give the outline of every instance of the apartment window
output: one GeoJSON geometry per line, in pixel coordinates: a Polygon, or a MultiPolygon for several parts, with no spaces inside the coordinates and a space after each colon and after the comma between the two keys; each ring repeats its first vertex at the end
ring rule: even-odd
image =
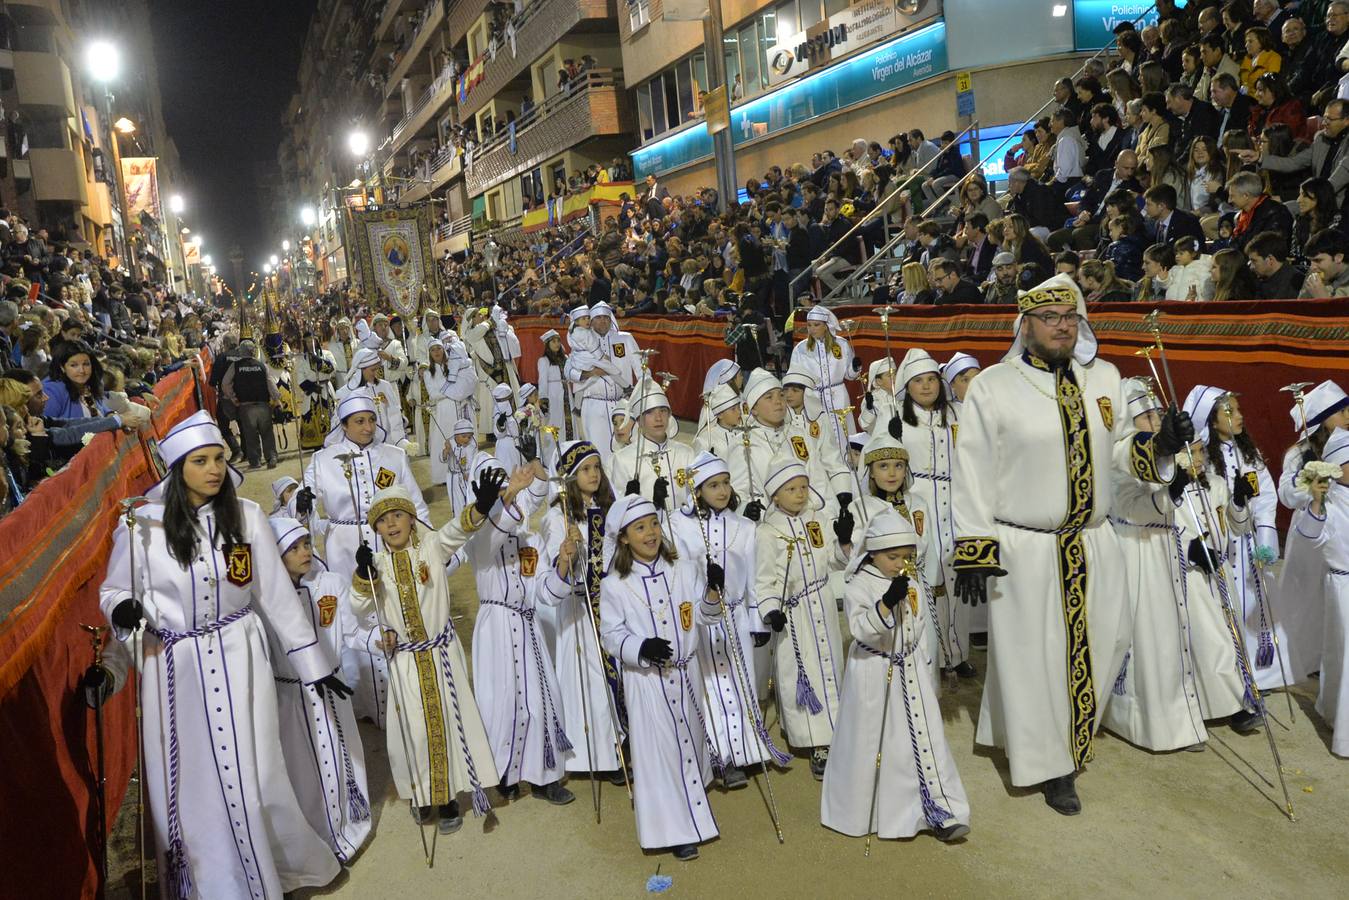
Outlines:
{"type": "Polygon", "coordinates": [[[676,65],[673,73],[667,73],[667,81],[673,77],[676,81],[679,116],[679,122],[689,121],[696,117],[695,96],[689,61],[685,60],[676,65]]]}
{"type": "Polygon", "coordinates": [[[848,8],[852,0],[824,0],[825,12],[826,17],[839,13],[848,8]]]}
{"type": "Polygon", "coordinates": [[[822,7],[821,0],[800,0],[799,6],[798,31],[804,31],[822,20],[822,7]]]}
{"type": "Polygon", "coordinates": [[[758,51],[758,40],[756,34],[756,25],[752,24],[739,31],[739,45],[741,60],[741,66],[746,96],[751,96],[759,92],[761,88],[760,61],[762,51],[758,51]]]}
{"type": "Polygon", "coordinates": [[[649,0],[628,0],[628,11],[630,23],[630,30],[634,32],[650,23],[649,0]]]}
{"type": "MultiPolygon", "coordinates": [[[[706,57],[703,52],[697,52],[692,58],[691,62],[695,96],[701,91],[707,91],[709,82],[708,79],[706,57]]],[[[703,112],[700,107],[699,112],[703,112]]]]}
{"type": "Polygon", "coordinates": [[[653,129],[655,134],[663,133],[670,128],[667,117],[662,76],[658,76],[649,82],[653,129]]]}
{"type": "Polygon", "coordinates": [[[741,73],[737,41],[734,34],[723,38],[724,61],[726,82],[730,86],[728,95],[732,103],[744,97],[744,86],[740,79],[741,73]]]}
{"type": "Polygon", "coordinates": [[[666,112],[668,119],[668,128],[676,128],[683,120],[681,116],[679,100],[680,94],[678,80],[673,69],[665,72],[661,80],[665,102],[666,112]]]}
{"type": "Polygon", "coordinates": [[[652,116],[651,83],[643,83],[637,89],[637,97],[639,121],[641,136],[643,141],[651,139],[655,133],[652,116]]]}
{"type": "MultiPolygon", "coordinates": [[[[798,14],[798,0],[786,0],[776,5],[773,12],[775,19],[773,31],[768,34],[770,46],[776,45],[783,39],[802,30],[798,14]]],[[[818,7],[818,0],[801,0],[803,6],[810,6],[813,1],[818,7]]]]}

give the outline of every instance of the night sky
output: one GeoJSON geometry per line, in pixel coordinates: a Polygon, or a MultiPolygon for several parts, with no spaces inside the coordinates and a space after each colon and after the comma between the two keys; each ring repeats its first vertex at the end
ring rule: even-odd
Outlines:
{"type": "Polygon", "coordinates": [[[281,115],[296,86],[302,41],[317,0],[224,0],[208,4],[168,0],[149,0],[156,61],[167,131],[177,144],[184,170],[179,185],[187,205],[183,218],[188,227],[205,238],[203,248],[223,276],[233,279],[227,251],[237,242],[245,254],[244,269],[257,269],[277,242],[268,233],[255,176],[256,161],[275,161],[281,135],[281,115]]]}

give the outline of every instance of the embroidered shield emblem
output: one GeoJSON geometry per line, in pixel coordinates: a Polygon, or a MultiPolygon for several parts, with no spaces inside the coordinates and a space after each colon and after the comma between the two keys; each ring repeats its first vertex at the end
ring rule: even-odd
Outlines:
{"type": "Polygon", "coordinates": [[[809,450],[805,438],[799,435],[795,435],[790,438],[791,445],[795,455],[800,460],[804,462],[809,460],[809,450]]]}
{"type": "Polygon", "coordinates": [[[1113,430],[1113,423],[1114,419],[1113,412],[1113,407],[1111,399],[1107,397],[1097,397],[1098,408],[1103,422],[1107,430],[1113,430]]]}
{"type": "Polygon", "coordinates": [[[251,547],[249,543],[231,544],[226,561],[227,568],[226,573],[227,580],[232,584],[238,587],[248,586],[252,579],[252,566],[251,547]]]}
{"type": "Polygon", "coordinates": [[[914,510],[912,513],[912,522],[916,533],[920,538],[924,532],[924,512],[920,510],[914,510]]]}
{"type": "Polygon", "coordinates": [[[317,605],[319,613],[319,622],[320,626],[326,628],[331,626],[335,619],[335,615],[337,607],[337,597],[333,595],[325,595],[318,601],[317,605]]]}
{"type": "Polygon", "coordinates": [[[1243,473],[1243,476],[1251,490],[1253,491],[1253,496],[1259,496],[1260,490],[1258,475],[1256,471],[1248,471],[1243,473]]]}
{"type": "Polygon", "coordinates": [[[613,355],[617,358],[621,359],[625,357],[626,347],[624,343],[617,343],[612,346],[613,355]]]}
{"type": "Polygon", "coordinates": [[[386,468],[381,467],[378,471],[374,479],[375,483],[380,489],[384,489],[394,485],[396,478],[395,473],[386,468]]]}
{"type": "Polygon", "coordinates": [[[821,525],[818,521],[813,520],[807,523],[806,528],[809,539],[812,546],[817,549],[822,549],[824,546],[824,537],[821,525]]]}
{"type": "Polygon", "coordinates": [[[811,437],[817,439],[820,437],[820,427],[818,422],[812,421],[809,426],[809,432],[811,437]]]}
{"type": "Polygon", "coordinates": [[[528,547],[520,547],[518,553],[522,574],[526,577],[530,577],[534,576],[537,568],[538,556],[538,552],[536,548],[528,547]]]}
{"type": "Polygon", "coordinates": [[[693,611],[692,602],[681,602],[679,606],[680,623],[683,630],[687,632],[691,630],[693,623],[693,611]]]}

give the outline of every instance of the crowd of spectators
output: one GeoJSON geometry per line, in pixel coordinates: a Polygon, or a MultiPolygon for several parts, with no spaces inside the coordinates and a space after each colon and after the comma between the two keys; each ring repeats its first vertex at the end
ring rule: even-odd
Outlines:
{"type": "Polygon", "coordinates": [[[168,293],[161,284],[144,281],[109,268],[103,259],[68,243],[52,241],[43,229],[34,230],[7,209],[0,209],[0,430],[0,518],[12,510],[43,480],[60,469],[97,433],[121,429],[129,433],[146,426],[157,403],[153,384],[191,359],[220,319],[215,309],[168,293]]]}
{"type": "MultiPolygon", "coordinates": [[[[542,278],[537,247],[506,247],[496,284],[513,286],[505,300],[518,313],[554,315],[580,303],[607,301],[621,314],[653,312],[768,319],[777,327],[758,330],[757,352],[772,354],[797,307],[817,301],[900,230],[887,262],[856,282],[852,303],[1015,303],[1017,292],[1059,271],[1072,273],[1090,301],[1283,300],[1349,296],[1349,246],[1344,233],[1349,157],[1349,0],[1280,5],[1274,0],[1195,0],[1183,8],[1161,0],[1157,25],[1117,28],[1117,47],[1054,84],[1052,114],[1029,127],[1004,158],[1006,184],[989,184],[949,130],[932,139],[914,128],[884,142],[858,139],[840,153],[823,148],[808,162],[772,167],[736,197],[722,198],[711,188],[681,196],[650,175],[542,278]],[[884,207],[861,228],[853,227],[882,203],[884,207]]],[[[492,288],[477,254],[455,265],[472,280],[468,293],[492,288]]]]}

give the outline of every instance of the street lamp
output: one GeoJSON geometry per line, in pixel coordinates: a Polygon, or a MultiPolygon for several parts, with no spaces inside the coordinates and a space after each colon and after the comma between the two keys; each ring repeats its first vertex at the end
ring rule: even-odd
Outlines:
{"type": "Polygon", "coordinates": [[[212,256],[208,254],[201,257],[202,264],[208,268],[212,266],[212,256]]]}
{"type": "Polygon", "coordinates": [[[116,45],[106,40],[97,40],[90,43],[86,49],[86,62],[90,75],[96,80],[106,83],[116,79],[120,71],[121,61],[120,52],[116,45]]]}
{"type": "Polygon", "coordinates": [[[134,134],[136,130],[135,122],[124,116],[119,118],[113,123],[113,127],[120,133],[126,135],[134,134]]]}
{"type": "Polygon", "coordinates": [[[302,223],[307,227],[312,227],[316,222],[316,213],[312,206],[306,205],[300,209],[300,218],[302,223]]]}
{"type": "Polygon", "coordinates": [[[287,239],[282,241],[282,251],[288,253],[291,247],[291,242],[287,239]]]}
{"type": "Polygon", "coordinates": [[[277,254],[272,254],[269,258],[269,262],[270,266],[274,267],[278,265],[279,261],[277,254]]]}
{"type": "Polygon", "coordinates": [[[112,186],[116,189],[116,204],[122,230],[123,246],[118,252],[125,257],[131,271],[135,271],[135,259],[130,250],[130,227],[127,217],[124,183],[122,179],[120,153],[113,121],[111,84],[119,75],[121,67],[121,56],[119,48],[109,40],[95,40],[86,45],[85,56],[86,67],[92,79],[102,83],[104,88],[104,122],[108,128],[108,144],[113,170],[112,186]]]}
{"type": "Polygon", "coordinates": [[[199,250],[202,245],[203,241],[203,237],[199,234],[192,236],[191,241],[199,250]]]}
{"type": "Polygon", "coordinates": [[[185,206],[185,202],[183,198],[180,194],[172,194],[169,199],[169,207],[171,212],[176,215],[183,213],[185,206]]]}
{"type": "Polygon", "coordinates": [[[347,140],[349,149],[352,154],[359,158],[364,158],[369,151],[370,140],[368,134],[361,130],[355,130],[350,133],[347,140]]]}
{"type": "Polygon", "coordinates": [[[270,275],[272,271],[272,264],[269,262],[265,262],[263,265],[263,270],[264,274],[270,275]]]}

